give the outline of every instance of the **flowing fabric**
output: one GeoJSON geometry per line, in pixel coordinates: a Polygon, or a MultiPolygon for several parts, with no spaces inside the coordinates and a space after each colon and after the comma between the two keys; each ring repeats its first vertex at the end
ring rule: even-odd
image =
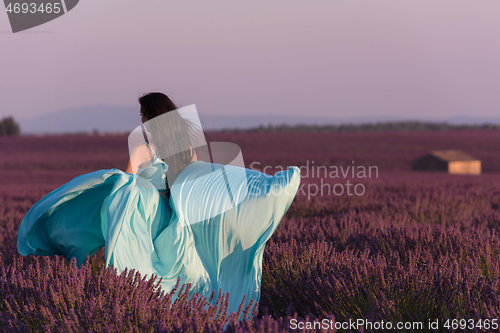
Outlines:
{"type": "Polygon", "coordinates": [[[296,194],[300,181],[300,171],[296,166],[272,176],[252,170],[199,161],[186,166],[170,190],[170,196],[163,198],[159,189],[165,182],[164,176],[168,166],[155,155],[153,162],[136,175],[126,173],[116,169],[102,170],[79,176],[50,193],[32,207],[23,220],[19,229],[17,243],[20,255],[63,255],[69,260],[75,257],[78,264],[84,263],[87,255],[91,256],[105,246],[106,264],[113,265],[120,274],[127,268],[149,275],[154,274],[163,278],[161,284],[166,293],[171,291],[180,276],[180,283],[192,283],[190,294],[199,293],[208,298],[212,291],[230,292],[229,312],[237,311],[242,299],[246,294],[244,306],[248,305],[251,299],[258,301],[260,297],[262,258],[265,244],[276,229],[296,194]],[[222,168],[231,187],[218,186],[215,171],[222,168]],[[225,205],[220,194],[232,188],[231,199],[238,204],[220,209],[225,205]],[[240,174],[243,169],[245,181],[238,183],[234,175],[240,174]]]}

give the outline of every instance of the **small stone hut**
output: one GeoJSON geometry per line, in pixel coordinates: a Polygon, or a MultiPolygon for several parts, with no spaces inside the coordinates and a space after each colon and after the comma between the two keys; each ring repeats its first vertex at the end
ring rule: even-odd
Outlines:
{"type": "Polygon", "coordinates": [[[445,171],[451,174],[464,174],[481,175],[481,161],[459,150],[434,150],[429,152],[429,154],[417,159],[413,163],[413,170],[443,171],[445,171]]]}

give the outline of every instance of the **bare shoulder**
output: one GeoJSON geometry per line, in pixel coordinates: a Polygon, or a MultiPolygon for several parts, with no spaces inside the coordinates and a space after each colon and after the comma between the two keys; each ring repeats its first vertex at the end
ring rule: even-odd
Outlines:
{"type": "Polygon", "coordinates": [[[132,158],[137,160],[140,161],[150,160],[152,158],[153,154],[150,149],[145,143],[141,143],[133,148],[131,156],[132,158]]]}

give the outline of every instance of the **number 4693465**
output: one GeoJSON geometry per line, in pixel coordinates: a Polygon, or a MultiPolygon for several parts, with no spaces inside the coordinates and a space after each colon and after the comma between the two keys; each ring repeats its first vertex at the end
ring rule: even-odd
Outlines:
{"type": "Polygon", "coordinates": [[[476,321],[475,319],[467,319],[469,320],[463,319],[447,319],[443,326],[448,329],[485,329],[487,330],[492,329],[494,330],[499,328],[498,322],[497,324],[498,319],[486,319],[482,320],[480,319],[476,321]]]}
{"type": "Polygon", "coordinates": [[[11,13],[19,14],[17,13],[45,13],[49,14],[53,13],[57,14],[61,12],[60,3],[41,3],[38,7],[36,3],[9,3],[5,10],[10,14],[11,13]]]}

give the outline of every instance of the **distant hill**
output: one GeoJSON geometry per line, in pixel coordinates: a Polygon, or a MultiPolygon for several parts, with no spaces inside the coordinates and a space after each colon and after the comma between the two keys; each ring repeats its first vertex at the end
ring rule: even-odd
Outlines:
{"type": "MultiPolygon", "coordinates": [[[[27,119],[15,119],[20,125],[22,134],[44,134],[90,132],[94,131],[105,132],[129,132],[140,124],[139,110],[137,106],[99,105],[68,109],[27,119]]],[[[338,126],[348,124],[354,125],[384,123],[409,123],[414,120],[401,117],[392,117],[388,116],[339,118],[327,117],[307,117],[272,115],[253,115],[231,116],[206,114],[199,110],[200,120],[204,130],[217,131],[227,129],[251,130],[269,128],[277,128],[281,125],[291,126],[302,125],[327,125],[338,126]]],[[[500,118],[488,119],[489,118],[455,117],[439,121],[452,125],[456,124],[478,125],[487,123],[500,124],[500,118]]],[[[420,121],[427,122],[424,118],[420,121]]],[[[428,123],[434,122],[427,119],[428,123]]]]}
{"type": "Polygon", "coordinates": [[[39,116],[33,118],[17,120],[20,125],[22,134],[32,134],[37,133],[41,134],[60,133],[90,132],[96,130],[102,132],[121,132],[130,131],[136,127],[140,121],[139,111],[137,107],[123,106],[98,105],[94,106],[67,109],[57,112],[39,116]]]}

